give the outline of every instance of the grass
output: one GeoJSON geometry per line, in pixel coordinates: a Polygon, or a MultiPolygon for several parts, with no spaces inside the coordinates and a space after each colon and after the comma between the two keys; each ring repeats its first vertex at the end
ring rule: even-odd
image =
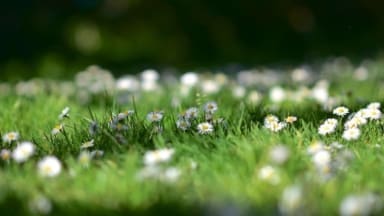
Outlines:
{"type": "MultiPolygon", "coordinates": [[[[324,136],[318,134],[318,127],[326,118],[335,117],[331,111],[324,110],[321,105],[313,99],[307,98],[300,102],[286,101],[277,104],[268,99],[268,86],[262,101],[256,105],[247,102],[246,98],[234,98],[231,93],[231,85],[224,86],[219,93],[205,94],[195,88],[188,96],[180,97],[178,86],[163,86],[162,91],[144,92],[138,97],[126,96],[126,103],[118,102],[118,96],[105,96],[105,92],[94,96],[90,102],[84,104],[76,99],[76,95],[64,96],[60,93],[44,91],[32,96],[19,95],[12,91],[1,96],[0,129],[1,137],[11,131],[19,131],[21,139],[35,143],[36,150],[32,157],[24,163],[17,163],[11,159],[0,161],[0,206],[2,214],[9,215],[43,214],[45,209],[34,202],[39,197],[44,197],[52,206],[50,213],[56,215],[78,215],[87,213],[95,215],[133,214],[138,215],[227,215],[276,215],[282,212],[282,195],[288,186],[297,185],[303,190],[299,203],[288,209],[290,214],[334,215],[339,213],[340,206],[345,197],[355,194],[374,193],[381,197],[384,192],[382,184],[384,163],[383,148],[383,120],[371,121],[361,127],[362,133],[358,140],[349,141],[342,139],[343,127],[340,123],[334,133],[324,136]],[[339,142],[353,155],[353,159],[348,162],[345,169],[333,171],[330,178],[324,178],[324,173],[319,173],[306,149],[316,141],[322,141],[328,146],[334,142],[339,142]],[[157,178],[139,180],[138,175],[144,167],[143,156],[148,150],[171,148],[176,150],[171,160],[160,166],[177,168],[181,174],[177,180],[168,182],[157,178]],[[223,118],[222,122],[216,123],[213,134],[199,134],[196,129],[198,123],[206,121],[202,114],[185,133],[178,129],[175,122],[181,112],[192,106],[201,107],[208,101],[216,101],[220,109],[214,115],[215,120],[223,118]],[[63,164],[62,172],[54,178],[44,178],[39,175],[36,167],[39,160],[46,155],[55,155],[63,164]],[[298,116],[298,121],[278,132],[272,132],[264,127],[264,118],[269,114],[274,114],[282,120],[289,115],[298,116]],[[81,144],[92,139],[96,141],[91,150],[104,150],[104,156],[92,159],[88,164],[78,160],[81,144]],[[129,128],[125,131],[117,132],[110,128],[111,115],[134,109],[134,114],[123,122],[129,128]],[[276,164],[269,158],[269,151],[280,143],[289,149],[290,155],[286,163],[276,164]],[[164,110],[164,117],[161,122],[162,132],[156,132],[159,124],[149,122],[146,118],[147,113],[155,110],[164,110]],[[260,170],[270,164],[280,179],[275,185],[269,178],[260,179],[260,170]],[[58,116],[65,106],[70,107],[70,117],[59,121],[58,116]],[[65,129],[57,135],[51,135],[51,129],[61,121],[65,129]],[[89,124],[94,121],[98,123],[99,129],[95,135],[89,134],[89,124]],[[180,100],[179,106],[171,106],[175,96],[180,100]],[[197,164],[196,169],[191,166],[192,162],[197,164]]],[[[325,77],[331,81],[330,95],[340,97],[339,102],[355,112],[372,102],[383,102],[384,94],[380,73],[376,73],[364,81],[353,80],[350,71],[345,71],[342,78],[325,77]]],[[[0,148],[12,150],[17,146],[16,142],[9,144],[3,141],[0,148]]],[[[296,89],[296,84],[287,81],[280,84],[287,89],[296,89]]],[[[332,155],[332,161],[342,158],[342,151],[334,151],[332,155]]],[[[372,66],[379,71],[383,69],[378,62],[372,66]]],[[[258,86],[246,87],[248,92],[258,86]]],[[[345,123],[346,118],[336,117],[345,123]]]]}

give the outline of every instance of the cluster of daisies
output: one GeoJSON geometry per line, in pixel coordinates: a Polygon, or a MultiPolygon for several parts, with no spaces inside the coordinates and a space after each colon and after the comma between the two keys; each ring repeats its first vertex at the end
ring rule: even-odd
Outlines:
{"type": "MultiPolygon", "coordinates": [[[[3,137],[3,143],[7,144],[10,148],[5,148],[1,150],[0,155],[2,160],[8,163],[11,159],[17,163],[25,163],[35,154],[36,148],[35,144],[29,141],[20,141],[20,136],[18,132],[7,132],[3,137]]],[[[47,177],[54,177],[60,174],[62,167],[60,160],[56,157],[52,155],[42,157],[37,164],[37,169],[40,176],[47,177]]]]}
{"type": "Polygon", "coordinates": [[[338,119],[334,118],[328,118],[320,125],[318,129],[318,133],[322,135],[332,134],[336,131],[338,124],[340,124],[344,121],[344,130],[342,136],[343,139],[348,140],[356,140],[360,137],[361,133],[360,127],[366,124],[370,121],[376,121],[381,119],[382,115],[380,108],[381,104],[377,102],[369,103],[365,108],[361,109],[354,113],[350,113],[349,109],[344,106],[340,106],[335,108],[332,113],[338,117],[338,119]],[[346,121],[342,118],[347,116],[346,121]]]}
{"type": "MultiPolygon", "coordinates": [[[[214,119],[214,114],[218,110],[218,106],[216,102],[212,101],[203,104],[203,116],[200,116],[201,111],[196,107],[192,107],[188,108],[185,112],[181,113],[176,121],[176,127],[180,130],[186,132],[186,131],[196,129],[198,133],[203,134],[211,134],[214,130],[214,123],[218,123],[223,121],[223,119],[214,119]],[[204,122],[199,122],[202,118],[204,122]]],[[[164,113],[163,111],[155,111],[147,114],[147,119],[151,124],[157,128],[157,131],[162,131],[161,120],[163,119],[164,113]]]]}
{"type": "Polygon", "coordinates": [[[264,120],[264,127],[268,129],[273,132],[277,132],[285,128],[288,124],[292,124],[297,121],[297,117],[295,116],[289,116],[284,119],[284,121],[280,121],[278,117],[274,115],[270,114],[266,116],[264,120]]]}
{"type": "Polygon", "coordinates": [[[163,182],[167,182],[171,183],[177,181],[181,173],[180,169],[173,166],[169,166],[168,164],[171,160],[174,154],[175,150],[171,148],[162,148],[164,149],[159,149],[151,151],[146,152],[143,158],[144,167],[138,172],[137,177],[140,180],[144,180],[148,179],[157,180],[163,182]]]}

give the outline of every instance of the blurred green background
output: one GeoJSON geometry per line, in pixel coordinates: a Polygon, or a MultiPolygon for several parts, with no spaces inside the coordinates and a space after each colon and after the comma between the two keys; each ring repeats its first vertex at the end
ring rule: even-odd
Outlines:
{"type": "Polygon", "coordinates": [[[384,0],[315,0],[301,1],[267,0],[263,1],[241,0],[236,1],[202,0],[189,1],[185,0],[59,0],[55,1],[41,0],[14,0],[3,2],[0,8],[0,71],[2,80],[26,78],[37,76],[60,78],[69,77],[90,64],[98,64],[116,74],[129,73],[136,73],[145,68],[176,68],[182,71],[205,67],[210,68],[241,67],[270,64],[303,63],[334,56],[346,56],[352,59],[359,59],[378,56],[384,46],[384,0]]]}

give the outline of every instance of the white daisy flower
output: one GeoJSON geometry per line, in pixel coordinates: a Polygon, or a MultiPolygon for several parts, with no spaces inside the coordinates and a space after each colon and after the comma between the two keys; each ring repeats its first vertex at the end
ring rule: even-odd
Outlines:
{"type": "Polygon", "coordinates": [[[4,161],[6,161],[10,159],[11,155],[11,151],[7,149],[2,149],[0,153],[0,158],[4,161]]]}
{"type": "Polygon", "coordinates": [[[147,151],[144,156],[144,164],[148,166],[151,166],[171,160],[172,156],[174,153],[174,149],[163,148],[165,149],[160,149],[152,151],[147,151]]]}
{"type": "Polygon", "coordinates": [[[206,122],[198,124],[197,128],[199,133],[202,134],[208,134],[213,132],[214,128],[212,124],[208,122],[206,122]]]}
{"type": "Polygon", "coordinates": [[[204,111],[207,113],[211,114],[215,113],[218,109],[217,103],[215,102],[207,102],[204,106],[204,111]]]}
{"type": "Polygon", "coordinates": [[[344,116],[348,114],[349,113],[349,109],[343,106],[340,106],[338,107],[333,110],[333,114],[337,115],[338,116],[344,116]]]}
{"type": "Polygon", "coordinates": [[[163,116],[163,112],[161,111],[157,112],[151,112],[147,114],[147,119],[151,122],[160,122],[162,120],[163,116]]]}
{"type": "Polygon", "coordinates": [[[359,128],[355,127],[353,128],[352,128],[345,130],[342,136],[344,139],[349,141],[350,140],[355,140],[359,138],[361,133],[359,128]]]}
{"type": "Polygon", "coordinates": [[[134,111],[132,110],[127,110],[127,111],[119,113],[117,116],[117,120],[120,121],[125,119],[130,116],[134,114],[134,111]]]}
{"type": "Polygon", "coordinates": [[[327,119],[326,119],[324,123],[326,124],[335,125],[336,126],[338,122],[337,119],[331,118],[327,119]]]}
{"type": "Polygon", "coordinates": [[[52,130],[51,133],[52,135],[56,135],[62,132],[64,128],[64,124],[60,124],[56,125],[52,130]]]}
{"type": "Polygon", "coordinates": [[[287,123],[285,122],[271,122],[268,126],[267,124],[267,128],[273,132],[277,132],[281,130],[287,126],[287,123]]]}
{"type": "Polygon", "coordinates": [[[367,119],[363,117],[359,116],[355,116],[357,115],[354,116],[344,124],[345,129],[349,129],[359,127],[357,126],[363,125],[367,123],[367,119]]]}
{"type": "Polygon", "coordinates": [[[38,172],[41,176],[46,177],[54,177],[60,174],[62,167],[61,162],[54,156],[46,156],[41,160],[39,161],[37,166],[38,168],[38,172]]]}
{"type": "Polygon", "coordinates": [[[264,123],[265,127],[269,128],[269,125],[274,123],[278,123],[279,121],[278,117],[277,117],[274,115],[270,115],[272,114],[268,115],[267,115],[264,120],[264,123]]]}
{"type": "Polygon", "coordinates": [[[82,151],[79,155],[78,158],[78,162],[83,166],[89,166],[90,163],[92,159],[92,154],[90,152],[86,151],[82,151]]]}
{"type": "Polygon", "coordinates": [[[297,121],[297,117],[295,116],[290,116],[286,117],[284,121],[287,123],[291,124],[297,121]]]}
{"type": "Polygon", "coordinates": [[[367,108],[366,118],[367,117],[369,119],[373,120],[377,120],[381,118],[382,114],[380,110],[375,108],[367,108]]]}
{"type": "Polygon", "coordinates": [[[82,149],[89,148],[94,146],[94,139],[91,140],[86,142],[85,142],[79,147],[82,149]]]}
{"type": "Polygon", "coordinates": [[[59,114],[59,118],[60,120],[65,118],[69,118],[69,117],[70,108],[69,107],[65,107],[62,111],[60,115],[59,114]]]}
{"type": "Polygon", "coordinates": [[[16,147],[12,153],[12,157],[17,163],[21,163],[27,161],[34,153],[35,147],[33,143],[29,142],[22,142],[16,147]]]}
{"type": "Polygon", "coordinates": [[[337,126],[337,122],[338,123],[336,119],[331,118],[331,119],[324,120],[326,121],[321,125],[320,126],[318,129],[318,133],[322,135],[323,135],[329,134],[335,132],[337,126]]]}
{"type": "Polygon", "coordinates": [[[318,133],[322,135],[324,135],[332,133],[335,131],[336,127],[335,125],[327,124],[322,124],[318,129],[318,133]]]}
{"type": "Polygon", "coordinates": [[[189,121],[185,119],[181,118],[179,119],[178,119],[176,123],[177,127],[178,128],[184,131],[185,131],[190,128],[191,125],[189,121]]]}
{"type": "Polygon", "coordinates": [[[6,133],[3,137],[2,140],[3,138],[3,142],[7,143],[11,143],[18,140],[20,136],[18,132],[8,132],[10,133],[6,133]]]}
{"type": "Polygon", "coordinates": [[[196,119],[198,116],[199,111],[198,108],[194,107],[190,107],[192,108],[187,109],[185,113],[185,118],[190,119],[196,119]]]}
{"type": "Polygon", "coordinates": [[[259,170],[259,174],[258,175],[261,180],[266,181],[274,185],[278,184],[280,181],[280,177],[277,172],[275,168],[271,166],[268,165],[263,167],[259,170]]]}
{"type": "Polygon", "coordinates": [[[369,109],[380,109],[381,105],[379,102],[373,102],[367,105],[368,110],[369,109]]]}

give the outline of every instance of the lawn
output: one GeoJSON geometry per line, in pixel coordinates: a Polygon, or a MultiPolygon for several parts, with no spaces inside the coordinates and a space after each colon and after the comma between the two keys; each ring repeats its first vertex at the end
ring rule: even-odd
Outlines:
{"type": "Polygon", "coordinates": [[[383,132],[384,128],[381,107],[384,97],[384,61],[365,61],[360,65],[353,65],[344,59],[335,59],[309,67],[290,68],[252,69],[231,74],[213,71],[199,74],[193,72],[177,75],[147,70],[134,76],[114,77],[105,68],[90,66],[69,80],[34,79],[16,83],[0,83],[1,110],[0,115],[1,154],[0,165],[0,206],[2,215],[82,215],[86,214],[97,215],[335,215],[360,215],[383,214],[384,146],[383,132]]]}

